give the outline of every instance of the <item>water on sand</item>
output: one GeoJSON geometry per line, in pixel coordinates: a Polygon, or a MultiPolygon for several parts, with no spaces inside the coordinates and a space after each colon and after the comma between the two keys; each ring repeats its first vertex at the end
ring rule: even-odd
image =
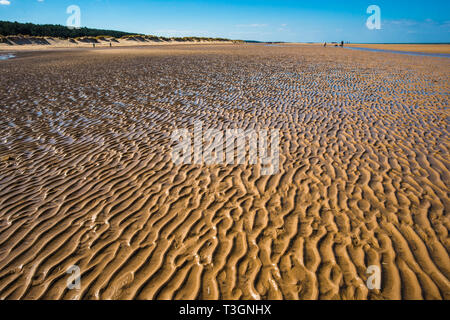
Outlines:
{"type": "Polygon", "coordinates": [[[13,54],[0,54],[0,60],[6,60],[10,59],[15,58],[15,55],[13,54]]]}

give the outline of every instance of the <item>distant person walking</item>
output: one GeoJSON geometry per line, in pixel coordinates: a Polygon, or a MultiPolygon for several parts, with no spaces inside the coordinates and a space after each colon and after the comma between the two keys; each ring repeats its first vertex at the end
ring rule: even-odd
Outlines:
{"type": "Polygon", "coordinates": [[[344,47],[344,41],[341,41],[341,42],[340,46],[343,47],[344,47]]]}
{"type": "Polygon", "coordinates": [[[327,45],[326,41],[324,44],[324,47],[328,46],[327,45]]]}
{"type": "Polygon", "coordinates": [[[110,39],[109,46],[112,47],[112,43],[110,39]]]}
{"type": "Polygon", "coordinates": [[[93,48],[95,48],[95,43],[93,43],[93,48]]]}

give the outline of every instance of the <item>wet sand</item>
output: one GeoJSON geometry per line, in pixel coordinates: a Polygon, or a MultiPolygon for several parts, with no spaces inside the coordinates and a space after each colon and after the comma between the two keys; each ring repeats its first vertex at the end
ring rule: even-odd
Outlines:
{"type": "Polygon", "coordinates": [[[449,182],[449,59],[302,46],[277,47],[246,45],[182,45],[157,47],[18,53],[16,58],[0,62],[0,299],[450,299],[449,182]],[[275,128],[280,130],[280,173],[263,177],[260,165],[174,165],[171,159],[171,134],[175,128],[191,128],[196,119],[213,128],[275,128]],[[81,269],[81,290],[67,289],[67,269],[75,264],[81,269]],[[380,290],[367,288],[368,266],[379,266],[382,277],[380,290]]]}

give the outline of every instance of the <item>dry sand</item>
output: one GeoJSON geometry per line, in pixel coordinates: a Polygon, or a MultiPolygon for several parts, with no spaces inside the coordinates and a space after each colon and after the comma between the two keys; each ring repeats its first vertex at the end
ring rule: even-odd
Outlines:
{"type": "Polygon", "coordinates": [[[272,47],[258,45],[182,46],[19,53],[15,59],[0,62],[0,299],[450,299],[449,182],[449,59],[302,46],[272,47]],[[278,128],[281,132],[280,173],[272,176],[261,176],[259,165],[173,165],[170,155],[170,134],[175,128],[192,127],[193,120],[202,120],[207,127],[278,128]],[[74,264],[81,268],[81,290],[67,290],[67,269],[74,264]],[[368,266],[381,266],[382,290],[367,289],[368,266]]]}

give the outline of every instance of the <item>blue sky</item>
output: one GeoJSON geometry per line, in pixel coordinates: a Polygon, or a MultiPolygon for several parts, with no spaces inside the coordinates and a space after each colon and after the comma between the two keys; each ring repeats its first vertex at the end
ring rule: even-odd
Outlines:
{"type": "Polygon", "coordinates": [[[450,0],[368,0],[320,0],[306,1],[300,0],[290,1],[276,0],[272,1],[236,0],[220,1],[206,0],[56,0],[0,0],[0,20],[40,23],[65,24],[69,14],[65,13],[69,5],[78,5],[81,10],[81,26],[167,36],[205,36],[264,41],[315,42],[343,41],[372,43],[409,42],[450,42],[450,0]],[[366,12],[369,5],[378,5],[381,10],[381,30],[369,30],[366,26],[366,22],[370,15],[366,12]]]}

